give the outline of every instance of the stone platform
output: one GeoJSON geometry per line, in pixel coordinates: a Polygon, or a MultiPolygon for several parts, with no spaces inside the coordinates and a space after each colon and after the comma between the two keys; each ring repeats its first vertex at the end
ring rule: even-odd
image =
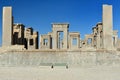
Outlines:
{"type": "Polygon", "coordinates": [[[4,50],[6,51],[1,51],[0,54],[0,66],[29,66],[45,66],[42,64],[45,64],[49,66],[56,64],[63,64],[63,63],[70,67],[71,66],[90,66],[107,65],[120,65],[120,52],[116,51],[81,51],[77,50],[75,51],[59,50],[30,50],[32,51],[28,50],[10,50],[8,51],[4,50]]]}

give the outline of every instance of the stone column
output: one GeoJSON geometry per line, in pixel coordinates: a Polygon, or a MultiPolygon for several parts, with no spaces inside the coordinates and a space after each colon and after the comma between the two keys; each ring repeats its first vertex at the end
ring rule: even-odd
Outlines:
{"type": "Polygon", "coordinates": [[[33,46],[34,48],[32,49],[36,49],[36,37],[34,37],[33,40],[33,46]]]}
{"type": "Polygon", "coordinates": [[[27,42],[27,47],[29,50],[30,46],[30,39],[28,37],[27,42]]]}
{"type": "Polygon", "coordinates": [[[61,48],[60,43],[60,32],[57,32],[57,48],[60,49],[61,48]]]}
{"type": "Polygon", "coordinates": [[[94,43],[93,36],[91,39],[91,45],[93,48],[94,43]]]}
{"type": "Polygon", "coordinates": [[[42,48],[42,45],[43,43],[41,35],[40,34],[39,41],[40,39],[39,44],[40,47],[38,48],[42,48]]]}
{"type": "Polygon", "coordinates": [[[12,7],[3,7],[3,23],[2,27],[3,25],[2,30],[3,28],[2,32],[3,30],[2,35],[2,46],[8,46],[12,45],[12,25],[13,27],[12,22],[13,24],[12,17],[12,7]]]}
{"type": "Polygon", "coordinates": [[[77,45],[79,49],[80,47],[80,36],[78,36],[77,41],[77,45]]]}
{"type": "Polygon", "coordinates": [[[69,47],[71,50],[72,46],[72,39],[74,38],[70,37],[69,40],[70,42],[69,47]]]}
{"type": "Polygon", "coordinates": [[[68,41],[68,32],[66,28],[64,31],[63,44],[63,49],[67,49],[68,41]]]}
{"type": "Polygon", "coordinates": [[[113,23],[112,19],[113,21],[112,14],[112,6],[110,5],[103,5],[103,48],[109,50],[113,50],[113,37],[112,39],[113,31],[113,23]]]}
{"type": "Polygon", "coordinates": [[[118,38],[118,36],[115,36],[115,49],[117,44],[118,38]]]}
{"type": "Polygon", "coordinates": [[[53,45],[53,49],[57,49],[57,32],[53,30],[53,40],[54,44],[53,45]]]}
{"type": "Polygon", "coordinates": [[[98,34],[97,37],[97,47],[96,45],[97,49],[100,49],[100,34],[98,34]]]}

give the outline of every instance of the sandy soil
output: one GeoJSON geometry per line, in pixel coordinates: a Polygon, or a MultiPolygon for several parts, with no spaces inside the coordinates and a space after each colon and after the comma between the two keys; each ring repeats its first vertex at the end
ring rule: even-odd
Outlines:
{"type": "Polygon", "coordinates": [[[97,67],[93,67],[89,68],[88,67],[84,67],[78,68],[80,67],[72,67],[67,69],[64,67],[55,67],[52,69],[49,67],[0,67],[0,80],[120,80],[120,67],[118,66],[101,66],[97,67]]]}

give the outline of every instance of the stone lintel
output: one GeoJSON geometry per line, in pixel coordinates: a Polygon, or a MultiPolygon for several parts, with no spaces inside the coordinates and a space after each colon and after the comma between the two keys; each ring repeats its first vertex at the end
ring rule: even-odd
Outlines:
{"type": "Polygon", "coordinates": [[[24,26],[24,24],[20,23],[14,23],[14,26],[24,26]]]}
{"type": "Polygon", "coordinates": [[[69,28],[69,23],[52,23],[52,27],[56,28],[55,27],[57,28],[62,26],[63,29],[63,27],[67,28],[65,27],[69,28]]]}
{"type": "Polygon", "coordinates": [[[80,33],[78,32],[70,32],[69,35],[72,36],[80,36],[80,33]]]}
{"type": "Polygon", "coordinates": [[[86,34],[85,37],[92,38],[93,38],[93,34],[86,34]]]}

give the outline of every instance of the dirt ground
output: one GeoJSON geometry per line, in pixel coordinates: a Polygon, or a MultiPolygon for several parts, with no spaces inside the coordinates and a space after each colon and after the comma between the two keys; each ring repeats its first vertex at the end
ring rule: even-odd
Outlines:
{"type": "Polygon", "coordinates": [[[0,67],[0,80],[120,80],[120,66],[104,66],[88,67],[71,67],[67,69],[63,66],[64,67],[54,67],[52,70],[50,66],[47,67],[0,67]]]}

